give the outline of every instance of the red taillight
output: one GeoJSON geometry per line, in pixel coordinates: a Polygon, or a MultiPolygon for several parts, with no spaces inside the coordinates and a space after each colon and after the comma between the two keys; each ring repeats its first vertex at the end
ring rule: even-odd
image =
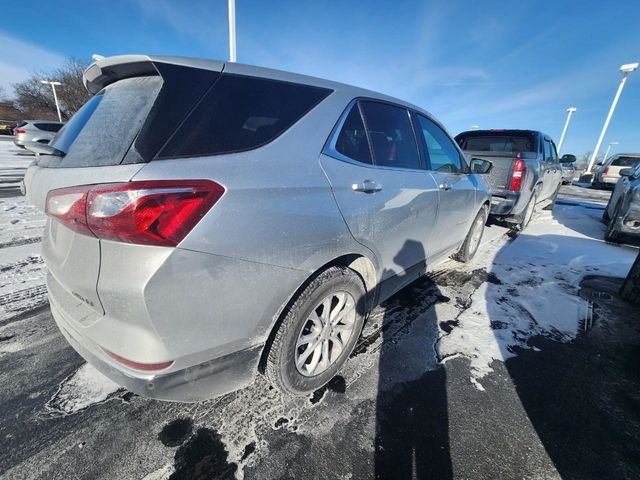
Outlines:
{"type": "Polygon", "coordinates": [[[526,164],[524,160],[517,158],[514,161],[512,175],[510,183],[508,189],[512,191],[519,191],[522,186],[522,182],[525,176],[526,170],[526,164]]]}
{"type": "Polygon", "coordinates": [[[603,174],[606,174],[604,175],[608,174],[609,170],[609,167],[605,167],[603,170],[603,174]]]}
{"type": "Polygon", "coordinates": [[[147,372],[163,370],[169,367],[174,364],[174,361],[169,361],[154,363],[142,363],[133,361],[116,354],[105,349],[103,349],[107,355],[119,363],[133,369],[147,372]]]}
{"type": "Polygon", "coordinates": [[[224,187],[212,181],[206,180],[168,180],[166,181],[143,181],[64,188],[48,192],[46,204],[46,213],[78,233],[89,235],[102,239],[131,243],[161,246],[176,246],[191,230],[224,193],[224,187]]]}
{"type": "Polygon", "coordinates": [[[14,135],[21,134],[27,133],[26,132],[26,130],[22,129],[14,129],[14,135]]]}

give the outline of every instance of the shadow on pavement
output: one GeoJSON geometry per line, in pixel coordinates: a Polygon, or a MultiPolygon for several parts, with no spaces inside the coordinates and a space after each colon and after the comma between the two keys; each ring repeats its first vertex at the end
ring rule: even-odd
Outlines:
{"type": "MultiPolygon", "coordinates": [[[[385,302],[385,315],[382,321],[381,334],[383,338],[379,356],[379,375],[376,412],[375,460],[375,477],[382,479],[430,478],[445,479],[452,478],[447,409],[446,372],[443,366],[438,366],[435,370],[425,373],[425,363],[414,357],[412,348],[405,348],[409,342],[397,340],[404,328],[407,335],[413,335],[411,323],[415,320],[421,324],[419,328],[427,330],[427,337],[437,338],[438,323],[435,311],[432,307],[436,302],[449,300],[441,295],[439,289],[431,278],[423,276],[385,302]],[[397,383],[397,379],[403,377],[401,370],[412,370],[417,362],[423,370],[416,379],[397,383]],[[393,315],[399,308],[402,315],[393,315]],[[400,348],[395,347],[400,342],[400,348]]],[[[394,259],[403,272],[411,265],[400,265],[403,258],[424,258],[424,249],[421,243],[409,240],[394,259]],[[412,255],[406,255],[406,250],[412,250],[412,255]],[[421,253],[415,255],[415,249],[420,249],[421,253]]],[[[424,349],[429,349],[430,345],[423,345],[424,349]]]]}

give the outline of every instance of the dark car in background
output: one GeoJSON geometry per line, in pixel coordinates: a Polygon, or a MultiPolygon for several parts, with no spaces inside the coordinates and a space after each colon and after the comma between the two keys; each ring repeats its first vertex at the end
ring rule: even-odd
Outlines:
{"type": "Polygon", "coordinates": [[[634,168],[625,168],[619,171],[620,178],[616,185],[603,215],[603,219],[609,223],[605,234],[605,240],[613,242],[617,242],[621,241],[623,237],[631,237],[640,238],[640,163],[634,168]]]}
{"type": "Polygon", "coordinates": [[[575,163],[575,155],[565,155],[559,160],[556,147],[551,137],[539,131],[507,129],[503,130],[474,130],[462,132],[456,136],[455,140],[468,157],[488,160],[493,163],[492,172],[484,177],[488,184],[492,196],[490,212],[492,216],[509,224],[516,230],[522,230],[527,226],[537,208],[552,209],[562,181],[562,170],[561,163],[575,163]]]}

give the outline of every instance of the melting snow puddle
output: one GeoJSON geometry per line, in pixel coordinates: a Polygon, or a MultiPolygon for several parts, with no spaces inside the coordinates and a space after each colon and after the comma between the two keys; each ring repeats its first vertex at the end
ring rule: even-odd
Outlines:
{"type": "Polygon", "coordinates": [[[114,397],[111,395],[119,391],[120,387],[102,374],[92,366],[86,363],[60,383],[58,391],[45,405],[45,409],[50,413],[56,415],[70,415],[78,412],[96,404],[102,403],[114,397]]]}
{"type": "Polygon", "coordinates": [[[487,266],[500,282],[482,284],[472,294],[468,308],[462,310],[457,319],[457,325],[439,338],[435,349],[442,362],[461,356],[468,358],[471,364],[470,381],[480,390],[485,390],[479,381],[493,370],[490,365],[494,360],[505,361],[517,354],[517,348],[532,348],[528,342],[534,336],[543,335],[562,342],[572,341],[592,323],[591,303],[578,296],[579,285],[583,276],[597,271],[598,274],[625,277],[638,252],[628,248],[608,244],[602,241],[601,227],[597,219],[587,214],[583,207],[569,207],[558,206],[553,215],[545,212],[511,243],[492,246],[475,260],[487,266]]]}

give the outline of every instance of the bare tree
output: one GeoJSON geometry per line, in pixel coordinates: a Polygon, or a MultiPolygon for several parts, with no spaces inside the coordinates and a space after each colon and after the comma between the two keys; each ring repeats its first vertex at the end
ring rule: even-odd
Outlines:
{"type": "Polygon", "coordinates": [[[70,56],[64,65],[53,71],[36,73],[22,82],[13,84],[16,99],[15,104],[25,117],[43,119],[57,120],[57,116],[55,103],[50,85],[41,83],[41,80],[54,80],[59,81],[63,84],[56,87],[56,91],[60,105],[62,117],[68,120],[91,96],[84,87],[82,80],[82,75],[89,63],[70,56]]]}

